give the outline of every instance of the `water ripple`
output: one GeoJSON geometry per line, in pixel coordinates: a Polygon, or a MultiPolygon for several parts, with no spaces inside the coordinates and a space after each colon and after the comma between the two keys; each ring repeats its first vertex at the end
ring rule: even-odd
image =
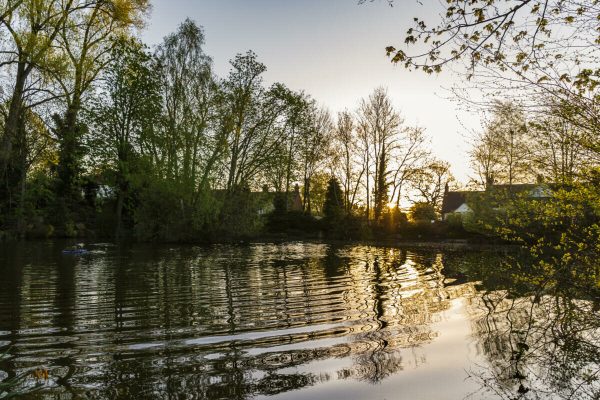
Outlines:
{"type": "MultiPolygon", "coordinates": [[[[465,295],[470,290],[447,292],[436,255],[427,257],[400,250],[359,246],[336,248],[323,244],[292,243],[283,245],[217,246],[210,248],[159,248],[137,247],[128,249],[106,246],[84,258],[64,258],[55,249],[42,247],[33,253],[51,255],[46,258],[8,260],[17,267],[6,271],[7,280],[0,284],[0,347],[10,346],[11,359],[0,361],[0,369],[14,376],[39,368],[48,368],[52,377],[45,390],[31,396],[53,393],[87,394],[99,398],[131,398],[135,392],[142,398],[161,397],[161,393],[181,393],[191,388],[201,398],[227,398],[279,393],[337,379],[357,378],[378,381],[401,370],[403,350],[430,343],[438,336],[431,325],[440,321],[440,314],[451,307],[452,299],[465,295]],[[317,374],[310,370],[321,363],[329,366],[317,374]]],[[[36,383],[28,379],[25,386],[36,383]]]]}

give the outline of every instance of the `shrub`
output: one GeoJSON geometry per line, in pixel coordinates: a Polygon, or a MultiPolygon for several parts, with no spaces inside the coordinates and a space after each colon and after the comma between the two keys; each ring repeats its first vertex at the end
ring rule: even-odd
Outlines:
{"type": "Polygon", "coordinates": [[[437,214],[434,206],[428,203],[422,202],[417,202],[412,205],[410,209],[409,214],[410,220],[414,222],[417,221],[425,221],[429,222],[437,219],[437,214]]]}

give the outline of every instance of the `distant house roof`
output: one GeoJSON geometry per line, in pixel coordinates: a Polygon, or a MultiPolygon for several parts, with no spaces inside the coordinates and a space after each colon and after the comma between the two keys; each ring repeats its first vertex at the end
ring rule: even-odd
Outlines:
{"type": "Polygon", "coordinates": [[[541,183],[539,184],[511,184],[513,185],[505,184],[494,184],[491,188],[497,191],[504,191],[512,193],[519,193],[528,192],[533,197],[551,197],[551,190],[554,185],[550,184],[541,183]]]}
{"type": "Polygon", "coordinates": [[[459,191],[449,191],[445,193],[443,200],[441,213],[445,214],[453,212],[466,202],[466,195],[471,192],[459,191]]]}
{"type": "MultiPolygon", "coordinates": [[[[551,197],[553,189],[555,185],[542,183],[543,184],[514,184],[510,185],[506,184],[495,184],[488,187],[487,191],[492,191],[518,194],[523,193],[527,193],[530,198],[547,198],[551,197]]],[[[446,214],[454,212],[467,202],[467,198],[468,194],[485,193],[481,191],[446,191],[444,195],[442,206],[442,214],[446,214]]]]}

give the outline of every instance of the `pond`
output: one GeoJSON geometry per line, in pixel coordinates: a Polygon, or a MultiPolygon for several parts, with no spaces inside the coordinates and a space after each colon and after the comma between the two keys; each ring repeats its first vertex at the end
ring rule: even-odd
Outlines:
{"type": "Polygon", "coordinates": [[[353,245],[337,246],[321,243],[218,245],[208,247],[88,244],[89,255],[64,255],[65,242],[35,242],[0,246],[0,358],[0,380],[4,380],[5,389],[32,399],[251,399],[563,399],[600,399],[600,342],[598,301],[580,296],[568,297],[549,291],[534,291],[534,278],[523,279],[506,272],[505,266],[519,261],[511,252],[404,249],[353,245]]]}

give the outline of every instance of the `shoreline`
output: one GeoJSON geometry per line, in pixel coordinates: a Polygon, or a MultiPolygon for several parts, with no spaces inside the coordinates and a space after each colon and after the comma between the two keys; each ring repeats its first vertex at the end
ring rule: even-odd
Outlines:
{"type": "Polygon", "coordinates": [[[178,242],[156,241],[158,242],[127,240],[117,241],[100,238],[32,238],[0,240],[0,244],[19,243],[62,242],[66,244],[81,243],[90,246],[97,244],[109,244],[117,246],[156,245],[160,246],[205,247],[222,245],[241,246],[246,246],[264,244],[281,244],[304,243],[324,244],[336,246],[366,246],[413,249],[451,250],[471,250],[480,251],[503,250],[516,250],[522,248],[518,245],[507,243],[500,243],[492,241],[471,241],[467,239],[435,239],[429,240],[387,239],[353,240],[330,239],[314,237],[281,237],[266,236],[246,239],[214,241],[196,241],[178,242]]]}

